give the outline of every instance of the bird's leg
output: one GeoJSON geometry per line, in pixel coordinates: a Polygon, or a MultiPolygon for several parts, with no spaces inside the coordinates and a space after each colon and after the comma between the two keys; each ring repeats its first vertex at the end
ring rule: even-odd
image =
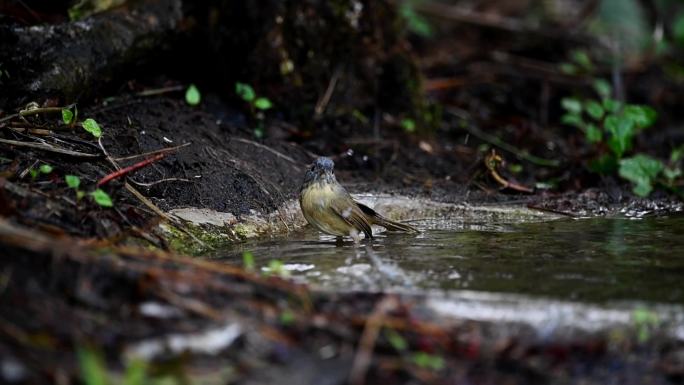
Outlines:
{"type": "Polygon", "coordinates": [[[357,229],[351,229],[349,233],[350,236],[353,240],[355,245],[357,246],[360,244],[361,238],[359,231],[355,230],[357,229]]]}

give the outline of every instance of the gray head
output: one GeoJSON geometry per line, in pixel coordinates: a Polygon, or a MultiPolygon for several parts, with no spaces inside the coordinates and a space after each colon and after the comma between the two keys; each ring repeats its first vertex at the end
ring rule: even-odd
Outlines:
{"type": "Polygon", "coordinates": [[[334,167],[334,164],[333,160],[327,157],[321,157],[317,158],[313,165],[314,169],[319,169],[324,171],[328,171],[332,172],[334,167]]]}
{"type": "Polygon", "coordinates": [[[329,182],[336,181],[333,173],[334,165],[333,160],[327,157],[318,157],[314,162],[311,167],[307,170],[304,181],[305,185],[312,182],[317,181],[325,181],[329,182]]]}

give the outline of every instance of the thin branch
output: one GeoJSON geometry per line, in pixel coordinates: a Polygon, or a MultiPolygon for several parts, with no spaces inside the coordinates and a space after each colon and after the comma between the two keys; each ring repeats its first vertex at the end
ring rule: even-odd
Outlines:
{"type": "Polygon", "coordinates": [[[467,112],[452,107],[448,107],[444,109],[451,115],[467,120],[470,124],[466,124],[464,128],[465,130],[474,136],[482,140],[498,147],[505,151],[509,152],[524,160],[542,167],[559,167],[561,163],[557,160],[544,159],[530,154],[529,153],[503,141],[499,138],[479,130],[474,124],[470,116],[467,112]]]}
{"type": "Polygon", "coordinates": [[[144,153],[129,156],[114,158],[112,159],[118,162],[118,161],[122,161],[134,159],[165,153],[171,152],[190,145],[193,143],[189,142],[177,146],[165,148],[144,153]]]}
{"type": "Polygon", "coordinates": [[[97,188],[113,180],[135,171],[139,169],[147,166],[151,164],[164,158],[166,154],[162,153],[149,158],[145,160],[124,168],[118,170],[114,172],[107,175],[98,181],[97,188]]]}
{"type": "Polygon", "coordinates": [[[68,155],[76,157],[93,158],[98,158],[102,155],[96,154],[92,154],[84,153],[76,151],[69,150],[59,147],[53,146],[49,144],[45,143],[26,142],[3,139],[0,139],[0,143],[4,143],[10,145],[22,147],[26,147],[38,149],[40,150],[68,155]]]}

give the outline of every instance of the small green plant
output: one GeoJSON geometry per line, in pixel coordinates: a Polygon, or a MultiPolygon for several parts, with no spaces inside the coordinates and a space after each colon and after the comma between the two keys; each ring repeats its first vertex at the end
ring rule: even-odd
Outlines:
{"type": "Polygon", "coordinates": [[[634,324],[637,329],[637,335],[639,343],[643,343],[647,342],[651,334],[651,330],[659,325],[660,321],[657,313],[647,309],[642,308],[638,308],[633,311],[632,315],[632,319],[634,324]]]}
{"type": "Polygon", "coordinates": [[[243,261],[243,265],[244,269],[249,271],[253,271],[255,270],[255,266],[254,255],[249,251],[245,251],[242,255],[243,261]]]}
{"type": "Polygon", "coordinates": [[[193,84],[190,84],[186,91],[185,96],[186,103],[192,106],[198,105],[200,103],[201,99],[201,95],[198,88],[193,84]]]}
{"type": "Polygon", "coordinates": [[[93,119],[92,118],[88,118],[81,123],[82,127],[88,132],[92,134],[95,138],[100,138],[102,134],[102,132],[101,128],[97,122],[93,119]]]}
{"type": "Polygon", "coordinates": [[[271,101],[265,97],[258,96],[251,85],[238,82],[235,85],[235,91],[237,95],[250,105],[250,108],[257,121],[257,125],[253,132],[258,139],[264,136],[264,112],[272,108],[273,106],[271,101]]]}
{"type": "Polygon", "coordinates": [[[280,315],[279,320],[282,325],[287,326],[291,325],[295,322],[296,318],[295,314],[290,310],[284,310],[280,315]]]}
{"type": "Polygon", "coordinates": [[[63,108],[61,112],[62,116],[62,120],[65,125],[71,125],[76,120],[77,116],[77,111],[75,106],[73,111],[69,108],[63,108]]]}
{"type": "Polygon", "coordinates": [[[265,269],[266,274],[271,276],[288,277],[290,272],[286,269],[285,269],[282,261],[275,259],[269,261],[268,265],[265,269]]]}
{"type": "Polygon", "coordinates": [[[33,168],[29,171],[32,180],[35,180],[40,174],[46,175],[50,174],[53,170],[54,169],[51,165],[47,164],[41,164],[37,169],[33,168]]]}
{"type": "Polygon", "coordinates": [[[414,133],[416,130],[416,124],[414,120],[413,119],[405,118],[406,119],[402,119],[400,123],[405,132],[410,133],[414,133]]]}
{"type": "Polygon", "coordinates": [[[594,88],[600,99],[563,98],[561,104],[565,112],[561,119],[564,124],[578,128],[583,132],[587,142],[595,146],[599,156],[589,163],[590,170],[602,174],[610,174],[616,172],[623,178],[633,183],[633,191],[636,195],[644,197],[650,194],[656,183],[661,183],[665,186],[675,190],[675,179],[682,175],[678,164],[682,156],[676,156],[674,151],[669,165],[644,154],[637,154],[631,157],[624,156],[632,150],[635,137],[645,129],[652,126],[657,121],[657,112],[650,106],[631,104],[624,104],[612,98],[610,84],[604,80],[599,79],[594,82],[594,88]]]}
{"type": "Polygon", "coordinates": [[[426,19],[421,16],[416,12],[415,5],[419,0],[403,0],[399,8],[399,14],[406,24],[408,30],[415,34],[425,38],[432,37],[434,32],[432,27],[426,19]]]}
{"type": "Polygon", "coordinates": [[[90,195],[96,203],[102,207],[110,208],[113,207],[113,202],[110,196],[104,191],[100,189],[97,189],[90,193],[90,195]]]}
{"type": "Polygon", "coordinates": [[[581,49],[577,49],[570,53],[570,60],[566,62],[560,63],[560,70],[564,73],[571,75],[584,74],[590,74],[594,72],[595,68],[594,64],[586,50],[581,49]]]}
{"type": "MultiPolygon", "coordinates": [[[[96,189],[89,194],[98,205],[108,208],[113,207],[113,202],[110,196],[104,191],[100,189],[96,189]]],[[[74,175],[65,175],[65,181],[68,187],[72,189],[76,192],[77,200],[81,200],[86,194],[84,191],[80,190],[81,181],[79,177],[74,175]]]]}
{"type": "Polygon", "coordinates": [[[75,190],[76,194],[77,200],[81,200],[85,195],[85,192],[79,189],[80,185],[80,179],[78,176],[72,175],[67,175],[69,174],[65,175],[65,181],[68,187],[74,190],[75,190]]]}
{"type": "Polygon", "coordinates": [[[407,351],[408,347],[408,342],[398,333],[392,329],[385,329],[385,336],[392,347],[399,352],[407,351]]]}
{"type": "Polygon", "coordinates": [[[440,370],[444,368],[444,361],[443,357],[431,354],[424,352],[417,352],[412,355],[412,359],[413,363],[422,368],[429,369],[436,371],[440,370]]]}
{"type": "Polygon", "coordinates": [[[117,375],[110,372],[107,368],[103,355],[100,351],[90,347],[82,347],[77,350],[77,355],[82,383],[86,385],[108,385],[112,384],[131,385],[160,384],[169,382],[149,376],[150,366],[146,361],[136,358],[132,359],[126,363],[122,379],[117,375]]]}

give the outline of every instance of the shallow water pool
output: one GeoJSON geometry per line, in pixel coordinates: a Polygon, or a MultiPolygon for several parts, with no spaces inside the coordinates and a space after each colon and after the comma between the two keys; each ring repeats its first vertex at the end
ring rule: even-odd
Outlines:
{"type": "Polygon", "coordinates": [[[282,262],[282,267],[294,279],[312,284],[318,289],[338,291],[361,290],[377,291],[382,290],[414,293],[463,290],[482,292],[521,294],[529,296],[590,302],[633,300],[651,302],[684,303],[684,217],[653,217],[638,219],[569,219],[512,225],[468,224],[442,220],[426,220],[412,223],[423,231],[417,235],[393,234],[379,232],[373,241],[356,246],[350,241],[337,243],[333,237],[322,235],[310,227],[281,237],[249,241],[218,251],[216,257],[234,264],[242,264],[244,251],[253,253],[256,265],[265,272],[282,262]]]}

